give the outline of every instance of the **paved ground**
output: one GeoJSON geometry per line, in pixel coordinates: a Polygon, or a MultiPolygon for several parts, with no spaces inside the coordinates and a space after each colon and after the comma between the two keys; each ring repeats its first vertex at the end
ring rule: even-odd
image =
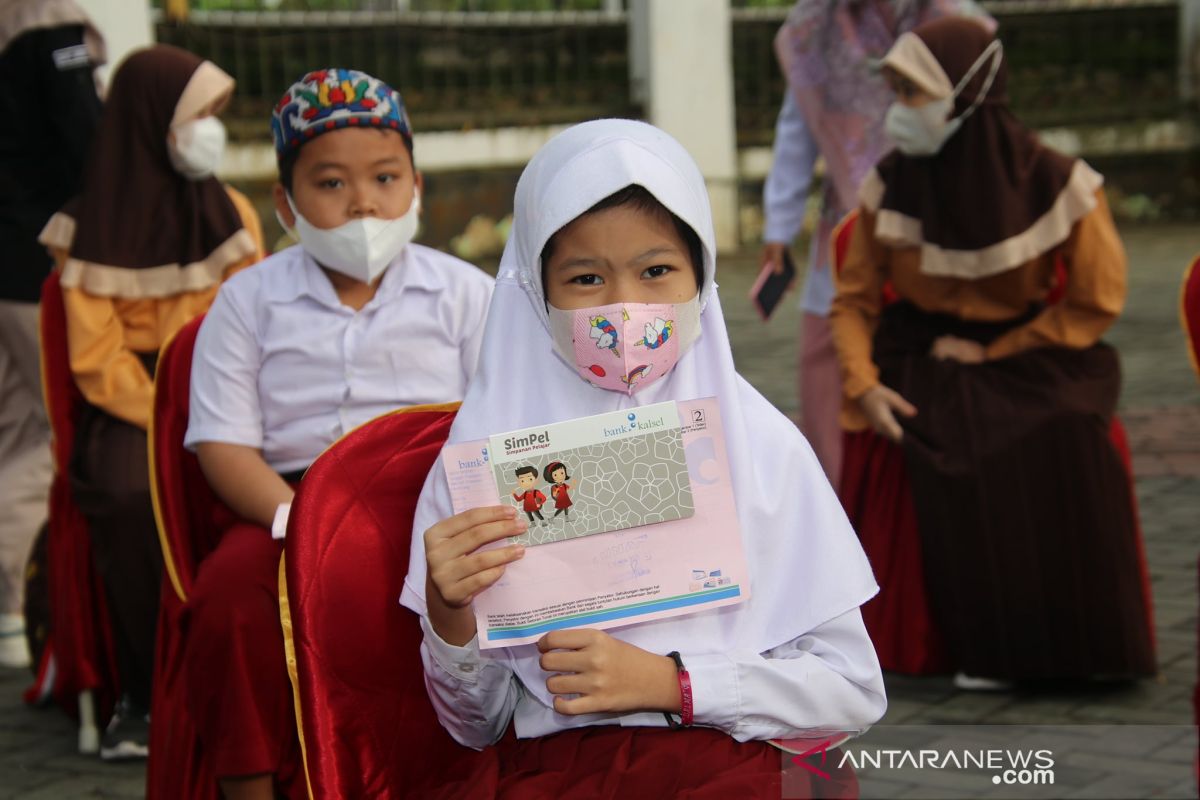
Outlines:
{"type": "MultiPolygon", "coordinates": [[[[1134,449],[1138,496],[1154,594],[1160,679],[1107,689],[1075,685],[1048,692],[987,695],[957,692],[946,678],[889,678],[890,707],[879,736],[896,726],[999,723],[1011,725],[1082,726],[1084,734],[1103,724],[1135,724],[1153,727],[1127,729],[1141,744],[1135,747],[1118,734],[1098,742],[1096,737],[1060,735],[1055,751],[1060,793],[1039,796],[1117,797],[1196,796],[1190,767],[1196,752],[1190,698],[1197,674],[1197,556],[1200,551],[1200,386],[1187,361],[1178,320],[1178,287],[1184,265],[1200,248],[1200,235],[1191,227],[1163,226],[1123,230],[1131,264],[1129,307],[1109,338],[1121,351],[1127,378],[1121,411],[1134,449]]],[[[144,771],[140,765],[111,766],[75,754],[73,724],[58,711],[26,709],[18,698],[28,676],[0,669],[0,798],[141,797],[144,771]]],[[[787,414],[795,411],[794,373],[796,310],[787,307],[766,327],[759,322],[744,299],[753,274],[753,255],[727,262],[722,271],[722,296],[740,369],[787,414]]],[[[941,783],[926,773],[904,781],[863,780],[864,795],[895,797],[962,796],[977,789],[977,784],[941,783]]]]}

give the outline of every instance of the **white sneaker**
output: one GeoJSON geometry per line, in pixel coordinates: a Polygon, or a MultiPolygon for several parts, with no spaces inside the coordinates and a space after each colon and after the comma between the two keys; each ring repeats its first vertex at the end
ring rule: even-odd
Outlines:
{"type": "Polygon", "coordinates": [[[953,683],[956,688],[967,691],[1002,692],[1014,690],[1014,682],[1009,681],[971,676],[959,671],[953,678],[953,683]]]}
{"type": "Polygon", "coordinates": [[[24,619],[22,615],[16,614],[0,614],[0,666],[11,668],[28,668],[32,662],[25,633],[24,619]]]}

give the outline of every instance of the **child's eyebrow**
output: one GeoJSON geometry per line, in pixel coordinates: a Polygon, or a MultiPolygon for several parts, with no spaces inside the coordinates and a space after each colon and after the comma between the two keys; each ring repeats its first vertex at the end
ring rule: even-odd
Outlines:
{"type": "Polygon", "coordinates": [[[576,257],[563,262],[556,266],[557,269],[565,269],[575,267],[593,267],[607,263],[604,259],[588,257],[576,257]]]}
{"type": "Polygon", "coordinates": [[[646,251],[629,262],[635,264],[644,262],[658,257],[663,255],[672,254],[679,254],[678,248],[671,246],[660,246],[646,251]]]}

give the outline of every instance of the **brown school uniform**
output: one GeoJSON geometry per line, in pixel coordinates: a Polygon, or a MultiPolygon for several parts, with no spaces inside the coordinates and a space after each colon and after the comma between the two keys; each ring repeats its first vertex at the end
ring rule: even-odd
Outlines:
{"type": "Polygon", "coordinates": [[[1084,163],[1046,148],[1007,111],[1006,69],[989,30],[968,19],[948,18],[920,26],[900,39],[883,63],[932,93],[964,84],[951,113],[963,122],[932,157],[889,153],[865,182],[859,195],[863,205],[839,279],[830,319],[844,377],[843,427],[854,431],[867,426],[857,400],[879,383],[897,392],[917,408],[916,417],[896,416],[904,431],[901,445],[916,514],[928,604],[955,668],[974,676],[1006,680],[1146,676],[1155,671],[1147,594],[1142,586],[1140,548],[1129,477],[1108,435],[1121,386],[1117,352],[1099,339],[1121,310],[1125,295],[1125,255],[1103,196],[1102,178],[1084,163]],[[945,335],[982,344],[986,358],[980,365],[935,359],[930,350],[945,335]],[[1060,299],[1048,304],[1061,265],[1065,280],[1060,299]],[[898,300],[884,305],[884,286],[888,283],[898,300]]]}

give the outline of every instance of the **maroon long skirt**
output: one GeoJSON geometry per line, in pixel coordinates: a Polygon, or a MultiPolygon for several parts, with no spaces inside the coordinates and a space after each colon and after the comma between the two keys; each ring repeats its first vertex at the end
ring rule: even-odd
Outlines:
{"type": "Polygon", "coordinates": [[[918,416],[905,421],[904,452],[922,544],[922,557],[930,609],[945,640],[950,661],[969,674],[1002,679],[1039,679],[1147,676],[1155,671],[1148,602],[1141,581],[1137,527],[1127,474],[1108,433],[1121,382],[1116,351],[1102,343],[1082,350],[1046,347],[978,365],[936,360],[928,355],[936,337],[948,334],[987,343],[1025,319],[993,324],[969,323],[949,316],[928,314],[905,302],[887,307],[875,338],[874,356],[884,382],[917,406],[918,416]]]}
{"type": "Polygon", "coordinates": [[[299,799],[307,794],[303,775],[291,688],[287,672],[278,601],[278,566],[284,543],[272,539],[268,530],[244,521],[227,529],[215,551],[201,563],[185,617],[186,640],[184,681],[191,713],[201,742],[218,779],[274,774],[277,793],[299,799]]]}

